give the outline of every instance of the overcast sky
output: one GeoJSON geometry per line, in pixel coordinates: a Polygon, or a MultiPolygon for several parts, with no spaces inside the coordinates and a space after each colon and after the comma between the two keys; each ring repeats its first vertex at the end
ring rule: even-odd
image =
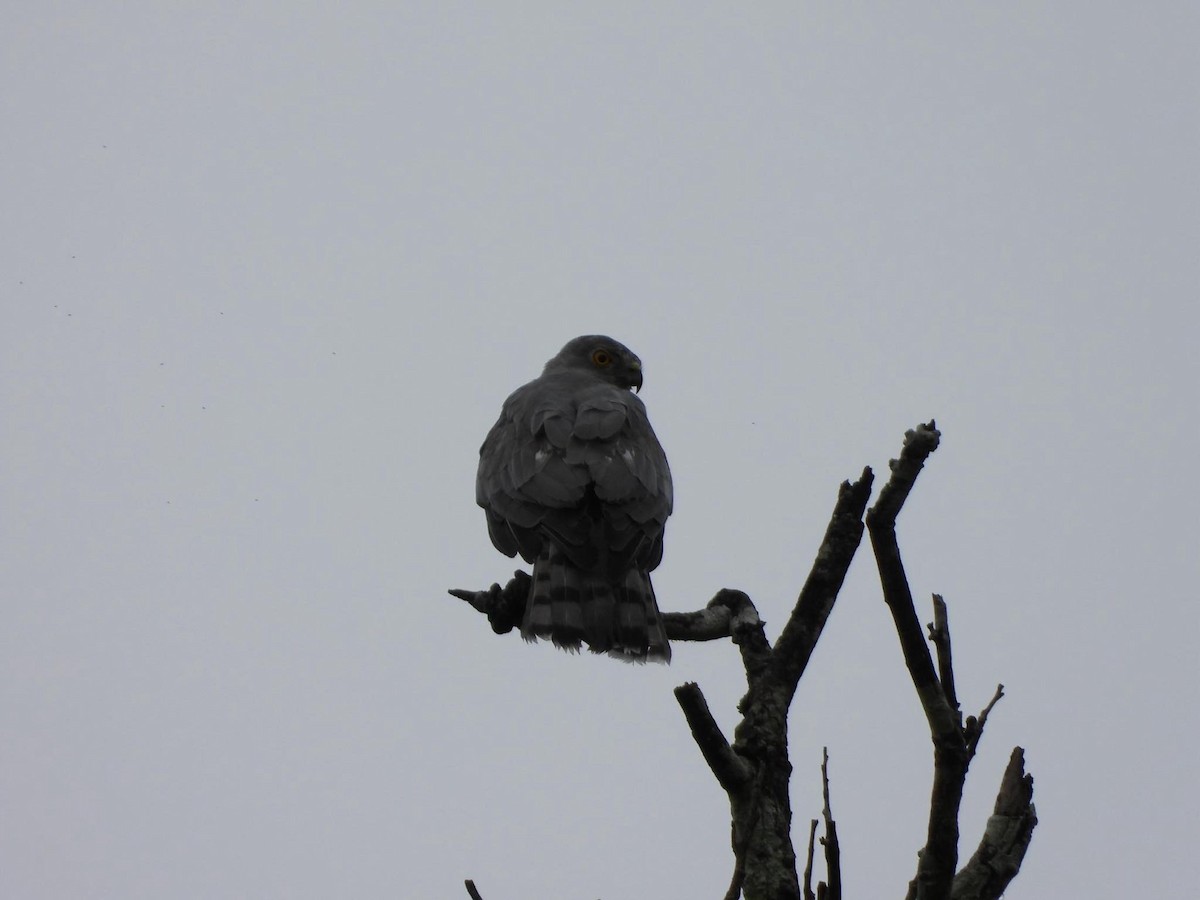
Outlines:
{"type": "MultiPolygon", "coordinates": [[[[872,465],[881,480],[907,429],[934,416],[945,435],[900,519],[900,541],[923,621],[934,590],[949,601],[960,699],[974,713],[1005,683],[973,767],[962,818],[964,854],[978,841],[1011,747],[1025,746],[1041,822],[1010,898],[1191,898],[1181,866],[1196,855],[1200,694],[1196,458],[1200,262],[1200,28],[1195,4],[652,4],[190,4],[9,3],[0,17],[0,279],[3,463],[0,479],[0,895],[9,898],[462,898],[469,877],[487,898],[720,897],[731,871],[727,802],[692,741],[670,689],[694,679],[730,734],[745,680],[731,644],[677,644],[672,666],[633,667],[498,636],[446,588],[483,588],[515,567],[491,547],[473,492],[477,449],[505,397],[578,333],[612,333],[645,360],[644,400],[675,472],[676,504],[655,586],[664,610],[696,610],[725,585],[750,592],[775,638],[807,573],[841,481],[872,465]]],[[[796,698],[790,726],[797,841],[820,808],[820,748],[827,745],[848,897],[902,897],[923,840],[931,769],[929,736],[864,544],[796,698]]]]}

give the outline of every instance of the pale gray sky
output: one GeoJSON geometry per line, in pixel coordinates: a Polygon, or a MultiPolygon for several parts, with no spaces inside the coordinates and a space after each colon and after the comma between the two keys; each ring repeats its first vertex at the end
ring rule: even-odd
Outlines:
{"type": "MultiPolygon", "coordinates": [[[[505,396],[575,334],[607,331],[645,359],[647,407],[675,472],[677,503],[656,585],[664,609],[697,609],[723,585],[748,590],[776,635],[808,569],[841,480],[871,464],[882,477],[907,428],[935,416],[945,436],[901,519],[901,545],[924,619],[931,590],[949,601],[961,697],[970,712],[1006,684],[973,768],[962,822],[965,851],[977,842],[1011,746],[1025,746],[1041,822],[1012,898],[1191,896],[1179,869],[1197,841],[1197,449],[1200,30],[1194,4],[755,5],[753,10],[702,4],[200,4],[20,4],[0,13],[2,413],[0,632],[0,896],[16,898],[460,898],[470,876],[488,899],[718,896],[731,870],[726,800],[694,747],[670,688],[695,679],[728,730],[744,681],[730,645],[677,645],[673,666],[635,668],[502,638],[444,590],[505,579],[513,565],[491,548],[472,492],[477,448],[505,396]]],[[[930,772],[929,739],[864,545],[796,700],[791,726],[797,835],[819,810],[819,750],[827,744],[849,896],[901,896],[923,837],[930,772]]]]}

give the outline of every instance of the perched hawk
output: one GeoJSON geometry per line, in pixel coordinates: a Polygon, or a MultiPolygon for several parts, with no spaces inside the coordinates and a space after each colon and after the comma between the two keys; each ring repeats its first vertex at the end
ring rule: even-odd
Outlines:
{"type": "Polygon", "coordinates": [[[650,425],[643,402],[630,390],[642,387],[641,360],[626,347],[609,337],[588,335],[573,339],[545,367],[541,376],[512,392],[481,448],[476,488],[478,504],[485,510],[491,542],[502,552],[533,564],[533,579],[521,627],[524,639],[549,638],[557,647],[577,651],[583,641],[591,651],[634,662],[670,660],[671,653],[649,576],[662,560],[664,524],[672,509],[672,481],[666,457],[650,425]]]}

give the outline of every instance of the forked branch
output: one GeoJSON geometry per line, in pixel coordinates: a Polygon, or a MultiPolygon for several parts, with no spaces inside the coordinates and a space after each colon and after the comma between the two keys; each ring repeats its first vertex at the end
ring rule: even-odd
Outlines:
{"type": "MultiPolygon", "coordinates": [[[[843,484],[817,558],[777,643],[772,648],[751,599],[740,591],[722,590],[701,613],[669,614],[664,617],[670,639],[687,639],[698,631],[707,640],[716,629],[696,624],[717,621],[722,628],[728,616],[728,634],[740,650],[749,688],[738,707],[742,716],[729,745],[711,716],[698,685],[684,684],[675,692],[699,748],[730,800],[735,864],[727,899],[743,895],[751,900],[798,896],[800,887],[790,835],[791,811],[788,791],[791,768],[787,752],[787,712],[799,681],[828,619],[863,532],[863,516],[871,493],[872,475],[868,468],[857,482],[843,484]]],[[[837,871],[836,833],[826,804],[826,863],[830,873],[837,871]]],[[[840,885],[840,878],[830,875],[830,885],[840,885]]]]}
{"type": "MultiPolygon", "coordinates": [[[[896,534],[896,519],[929,455],[937,448],[941,437],[933,421],[907,433],[901,457],[891,462],[891,476],[874,507],[867,513],[866,521],[876,559],[884,598],[893,618],[908,671],[929,725],[934,751],[933,784],[926,840],[908,896],[920,900],[947,900],[960,897],[956,871],[958,858],[959,812],[967,772],[991,710],[1003,694],[1002,685],[979,717],[970,716],[963,724],[955,686],[947,606],[941,596],[934,595],[934,621],[929,631],[937,653],[937,669],[922,633],[909,584],[902,562],[896,534]]],[[[1028,825],[1030,835],[1035,821],[1030,803],[1028,825]]],[[[1028,789],[1032,797],[1032,779],[1028,789]]]]}

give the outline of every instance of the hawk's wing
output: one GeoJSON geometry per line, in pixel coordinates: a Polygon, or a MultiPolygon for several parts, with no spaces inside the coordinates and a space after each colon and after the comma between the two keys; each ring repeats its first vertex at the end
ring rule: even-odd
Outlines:
{"type": "Polygon", "coordinates": [[[627,390],[566,372],[539,378],[512,393],[481,448],[477,482],[477,501],[486,511],[491,538],[496,547],[509,556],[519,553],[531,563],[549,536],[579,568],[620,571],[632,564],[649,572],[661,561],[663,527],[672,507],[672,483],[666,457],[650,425],[642,401],[627,390]]]}

